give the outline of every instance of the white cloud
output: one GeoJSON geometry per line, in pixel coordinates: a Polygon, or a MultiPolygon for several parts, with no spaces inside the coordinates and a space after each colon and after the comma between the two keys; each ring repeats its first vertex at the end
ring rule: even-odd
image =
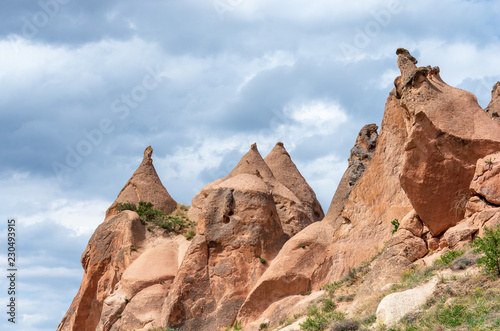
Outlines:
{"type": "Polygon", "coordinates": [[[348,164],[347,160],[343,160],[335,154],[328,154],[323,157],[307,162],[295,162],[301,173],[315,192],[319,201],[324,209],[325,214],[326,213],[332,198],[343,174],[347,168],[348,164]]]}
{"type": "Polygon", "coordinates": [[[8,217],[14,217],[25,226],[47,221],[53,221],[69,229],[75,231],[74,235],[91,234],[95,229],[104,219],[106,209],[110,206],[111,202],[98,199],[86,199],[73,196],[68,197],[69,192],[64,191],[49,178],[41,178],[33,176],[28,173],[19,173],[15,172],[0,178],[0,185],[2,189],[0,192],[0,199],[6,202],[6,207],[4,211],[8,217]]]}

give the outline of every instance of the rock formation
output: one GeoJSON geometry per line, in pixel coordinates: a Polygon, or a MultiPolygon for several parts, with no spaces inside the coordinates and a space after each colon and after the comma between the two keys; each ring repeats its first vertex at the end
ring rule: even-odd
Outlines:
{"type": "Polygon", "coordinates": [[[167,214],[171,213],[176,207],[177,203],[172,198],[160,180],[153,165],[151,156],[154,150],[149,145],[145,150],[142,162],[132,176],[124,186],[116,199],[106,212],[106,218],[118,214],[117,207],[119,203],[132,203],[137,205],[139,201],[144,201],[151,202],[155,209],[161,210],[167,214]]]}
{"type": "Polygon", "coordinates": [[[99,323],[105,299],[114,291],[115,286],[121,278],[126,268],[130,265],[132,258],[132,247],[141,246],[145,238],[145,229],[136,213],[131,211],[124,211],[119,214],[108,219],[98,227],[90,239],[87,247],[82,256],[81,262],[84,269],[84,276],[79,290],[57,330],[71,330],[94,331],[99,323]]]}
{"type": "Polygon", "coordinates": [[[368,165],[373,156],[378,136],[377,132],[378,128],[376,124],[368,124],[361,129],[359,133],[354,146],[350,152],[350,156],[348,160],[348,167],[344,173],[338,186],[330,205],[328,212],[330,218],[335,218],[339,216],[343,210],[354,185],[361,176],[368,165]]]}
{"type": "MultiPolygon", "coordinates": [[[[277,308],[291,296],[306,292],[317,290],[324,284],[338,280],[349,272],[349,268],[354,267],[374,256],[391,236],[392,222],[395,218],[402,219],[412,208],[399,184],[399,175],[404,152],[403,148],[406,137],[406,129],[402,111],[396,101],[395,97],[391,95],[387,102],[383,121],[373,156],[361,177],[355,183],[343,209],[338,204],[335,197],[324,220],[310,225],[289,240],[249,294],[238,315],[238,320],[242,320],[244,324],[258,319],[270,305],[277,308]]],[[[361,141],[373,141],[373,125],[366,135],[362,129],[361,141]]],[[[274,314],[267,310],[266,315],[274,314]]]]}
{"type": "MultiPolygon", "coordinates": [[[[220,182],[241,174],[248,174],[256,176],[264,182],[272,193],[273,198],[284,232],[291,237],[313,222],[321,220],[324,216],[322,208],[317,200],[314,192],[307,183],[298,170],[285,149],[282,143],[278,143],[264,161],[257,148],[256,144],[253,144],[247,154],[245,154],[236,166],[225,178],[217,180],[208,186],[217,184],[220,182]]],[[[190,212],[190,219],[197,219],[198,206],[194,201],[190,212]]],[[[193,201],[197,200],[196,196],[193,201]]]]}
{"type": "Polygon", "coordinates": [[[298,199],[304,206],[307,217],[306,219],[302,218],[295,221],[301,225],[295,228],[302,230],[306,226],[314,222],[320,221],[325,216],[321,206],[318,201],[314,192],[303,177],[291,159],[291,157],[285,149],[283,143],[278,142],[271,152],[266,156],[264,160],[277,180],[295,194],[298,199]]]}
{"type": "MultiPolygon", "coordinates": [[[[259,330],[262,322],[273,328],[281,321],[320,299],[325,292],[321,290],[325,284],[338,281],[364,262],[373,260],[354,300],[345,311],[349,313],[374,312],[373,306],[391,283],[398,282],[403,271],[412,266],[427,266],[446,250],[460,247],[483,234],[483,228],[500,224],[500,126],[489,117],[498,111],[498,83],[494,86],[491,103],[484,112],[472,94],[449,86],[440,79],[438,67],[416,67],[417,60],[405,49],[397,49],[398,63],[401,73],[388,97],[379,135],[375,124],[366,125],[361,129],[349,158],[349,163],[325,217],[316,196],[296,167],[282,143],[278,143],[266,158],[262,158],[255,143],[228,175],[207,185],[193,199],[188,218],[197,223],[197,233],[191,242],[181,235],[150,233],[141,222],[136,212],[116,210],[118,203],[148,201],[167,214],[177,206],[161,183],[152,164],[150,146],[146,149],[143,161],[107,212],[105,221],[96,229],[81,259],[85,274],[79,291],[57,330],[147,330],[157,327],[179,328],[183,330],[219,330],[240,321],[246,331],[259,330]]],[[[393,323],[409,310],[400,310],[401,302],[411,301],[414,307],[423,302],[413,298],[423,288],[386,298],[376,314],[379,322],[393,323]]],[[[426,296],[432,295],[434,286],[428,286],[426,296]]]]}
{"type": "Polygon", "coordinates": [[[407,194],[415,210],[434,236],[440,235],[463,218],[465,209],[460,208],[460,201],[468,197],[468,187],[473,176],[476,160],[500,149],[500,132],[498,124],[491,120],[478,104],[476,98],[472,93],[451,87],[441,80],[438,67],[415,67],[417,62],[406,49],[397,49],[398,65],[402,74],[395,81],[394,93],[405,114],[405,119],[409,137],[405,147],[405,154],[401,179],[401,185],[407,194]],[[433,200],[439,203],[428,203],[433,200]]]}
{"type": "Polygon", "coordinates": [[[490,102],[486,108],[485,109],[486,113],[495,121],[500,125],[500,82],[498,82],[493,86],[492,93],[492,97],[490,102]]]}
{"type": "Polygon", "coordinates": [[[163,298],[177,272],[178,268],[189,243],[182,235],[162,237],[158,237],[149,233],[141,222],[137,213],[127,210],[120,212],[116,209],[118,203],[130,202],[136,204],[140,201],[153,202],[154,207],[166,212],[171,212],[176,206],[176,202],[172,199],[156,174],[151,157],[153,149],[149,147],[145,149],[143,161],[118,196],[116,200],[106,212],[106,219],[96,230],[90,240],[82,257],[82,265],[85,271],[79,291],[57,330],[121,330],[125,328],[139,329],[151,321],[151,316],[160,315],[162,306],[157,307],[157,302],[150,299],[159,296],[163,298]]]}
{"type": "Polygon", "coordinates": [[[500,151],[477,160],[474,176],[470,185],[471,198],[467,202],[465,209],[465,218],[454,227],[447,230],[443,235],[443,239],[448,247],[455,247],[461,244],[471,242],[475,235],[483,236],[483,227],[492,227],[500,224],[500,151]]]}
{"type": "Polygon", "coordinates": [[[194,197],[189,215],[191,219],[198,223],[198,237],[194,240],[178,275],[166,300],[163,323],[175,327],[181,326],[190,330],[215,329],[233,324],[240,308],[250,291],[275,257],[288,237],[292,236],[308,225],[322,218],[323,212],[314,193],[291,160],[282,143],[278,143],[265,160],[260,155],[255,144],[227,176],[208,185],[194,197]]]}

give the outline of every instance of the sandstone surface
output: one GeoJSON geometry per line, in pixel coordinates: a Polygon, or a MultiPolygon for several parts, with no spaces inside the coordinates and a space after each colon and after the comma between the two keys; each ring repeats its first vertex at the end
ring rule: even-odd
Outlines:
{"type": "Polygon", "coordinates": [[[314,222],[319,221],[324,217],[324,213],[320,204],[316,197],[316,195],[299,171],[281,142],[278,142],[269,154],[263,159],[268,166],[277,180],[295,194],[295,195],[306,208],[306,212],[308,215],[308,220],[302,224],[306,226],[314,222]]]}
{"type": "Polygon", "coordinates": [[[378,136],[377,132],[378,128],[375,124],[368,124],[361,129],[359,133],[354,146],[350,152],[350,156],[348,160],[348,166],[341,179],[332,199],[328,212],[330,218],[335,218],[339,216],[343,210],[354,185],[361,176],[371,160],[373,156],[378,136]]]}
{"type": "Polygon", "coordinates": [[[485,109],[486,113],[495,121],[500,125],[500,82],[498,82],[493,86],[492,93],[492,97],[490,102],[486,108],[485,109]]]}
{"type": "Polygon", "coordinates": [[[159,178],[153,165],[153,162],[151,157],[153,150],[150,145],[145,149],[143,159],[141,163],[130,179],[127,182],[116,199],[106,212],[106,218],[118,214],[117,208],[118,204],[128,202],[137,205],[140,201],[151,202],[155,208],[168,214],[175,210],[177,203],[170,195],[159,178]]]}
{"type": "Polygon", "coordinates": [[[403,114],[395,97],[391,95],[388,99],[380,133],[378,137],[373,157],[363,174],[356,182],[340,216],[336,207],[330,208],[324,220],[310,225],[289,240],[249,294],[240,310],[237,319],[245,323],[257,319],[272,303],[281,301],[292,295],[297,295],[303,292],[318,290],[324,284],[338,280],[349,272],[349,268],[355,267],[374,256],[391,236],[392,222],[395,218],[402,219],[412,208],[399,184],[399,175],[404,152],[403,148],[406,137],[406,130],[403,114]]]}
{"type": "Polygon", "coordinates": [[[482,197],[491,204],[496,205],[500,205],[500,151],[480,159],[476,162],[476,167],[473,179],[470,185],[471,192],[482,197]]]}
{"type": "Polygon", "coordinates": [[[500,149],[500,132],[498,124],[491,120],[478,104],[475,96],[471,93],[447,85],[440,77],[438,67],[416,67],[416,61],[406,49],[398,49],[398,64],[402,75],[396,79],[394,92],[405,115],[405,119],[408,130],[408,139],[405,145],[405,153],[401,178],[401,184],[418,215],[434,236],[440,235],[463,218],[464,212],[460,202],[468,197],[468,187],[473,177],[476,160],[500,149]],[[434,200],[438,203],[428,203],[434,200]]]}
{"type": "MultiPolygon", "coordinates": [[[[162,325],[168,324],[172,328],[181,327],[187,330],[215,330],[232,325],[239,309],[247,295],[279,251],[286,239],[270,188],[258,175],[235,171],[222,181],[218,181],[205,187],[193,200],[192,208],[196,210],[194,221],[198,222],[198,234],[192,242],[181,267],[172,284],[172,289],[168,295],[162,315],[162,325]]],[[[270,179],[273,174],[269,171],[266,175],[262,168],[262,175],[270,179]]],[[[244,158],[243,166],[249,165],[244,158]]]]}
{"type": "Polygon", "coordinates": [[[145,238],[145,229],[136,213],[131,211],[124,211],[119,214],[108,219],[98,227],[90,239],[86,249],[82,255],[81,263],[84,269],[84,276],[79,290],[68,311],[59,325],[57,330],[70,330],[95,331],[100,320],[104,301],[114,290],[115,286],[121,278],[125,269],[131,264],[132,247],[141,246],[145,238]]]}

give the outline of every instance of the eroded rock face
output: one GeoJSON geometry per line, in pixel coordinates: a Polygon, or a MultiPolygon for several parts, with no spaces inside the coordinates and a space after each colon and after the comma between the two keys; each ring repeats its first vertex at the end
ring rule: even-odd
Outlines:
{"type": "Polygon", "coordinates": [[[391,283],[396,283],[400,281],[402,271],[406,269],[415,261],[421,258],[427,254],[428,250],[426,243],[421,237],[423,233],[423,225],[415,211],[412,210],[401,220],[399,228],[390,239],[379,257],[371,263],[371,270],[357,292],[356,298],[349,308],[351,314],[362,312],[367,312],[372,309],[371,305],[383,292],[384,286],[391,283]]]}
{"type": "MultiPolygon", "coordinates": [[[[267,157],[263,159],[258,150],[256,144],[252,145],[248,153],[244,155],[236,166],[224,179],[220,179],[209,185],[215,184],[241,174],[248,174],[253,175],[261,179],[272,193],[273,198],[284,232],[290,237],[294,235],[310,224],[323,218],[323,211],[313,191],[299,172],[282,143],[278,143],[267,157]]],[[[193,202],[193,208],[190,209],[190,218],[196,219],[197,207],[193,202]]]]}
{"type": "Polygon", "coordinates": [[[401,219],[412,209],[408,199],[399,184],[399,176],[404,152],[403,147],[406,140],[406,129],[403,113],[395,97],[391,95],[388,99],[379,137],[378,137],[373,157],[363,174],[355,184],[339,217],[338,208],[330,208],[324,220],[310,225],[289,240],[249,294],[237,317],[244,324],[256,320],[266,311],[266,314],[274,314],[266,308],[272,306],[277,307],[289,297],[304,292],[317,290],[323,285],[340,279],[349,272],[349,268],[357,266],[373,257],[390,237],[392,228],[391,221],[396,218],[401,219]]]}
{"type": "Polygon", "coordinates": [[[441,234],[463,218],[464,210],[460,206],[460,202],[467,198],[469,184],[474,174],[476,160],[500,149],[500,132],[498,124],[491,120],[478,104],[476,98],[473,94],[450,86],[443,82],[439,75],[439,67],[416,67],[416,61],[405,49],[398,49],[398,63],[401,73],[395,82],[394,94],[403,110],[408,131],[408,138],[405,145],[405,153],[401,178],[401,186],[405,191],[413,206],[423,222],[434,236],[441,234]]]}
{"type": "Polygon", "coordinates": [[[309,219],[299,220],[301,229],[313,222],[319,221],[324,217],[324,213],[315,193],[303,177],[293,162],[290,156],[284,147],[283,143],[279,142],[265,158],[264,161],[268,165],[274,176],[277,180],[295,194],[295,195],[305,207],[305,211],[309,219]]]}
{"type": "Polygon", "coordinates": [[[474,177],[470,185],[471,192],[476,195],[481,196],[491,204],[500,206],[500,152],[498,152],[487,156],[478,160],[476,166],[474,177]]]}
{"type": "Polygon", "coordinates": [[[484,227],[493,227],[500,224],[500,184],[500,168],[499,153],[494,153],[478,160],[476,166],[474,176],[470,184],[470,190],[473,195],[466,204],[465,211],[465,218],[459,222],[456,226],[452,227],[445,232],[443,237],[449,247],[454,248],[464,243],[470,243],[475,235],[483,236],[484,232],[484,227]]]}
{"type": "Polygon", "coordinates": [[[361,176],[371,160],[373,156],[378,136],[377,132],[378,128],[375,124],[368,124],[361,129],[359,133],[354,146],[351,150],[348,167],[342,177],[330,205],[328,212],[330,218],[335,218],[339,216],[343,210],[354,185],[361,176]]]}
{"type": "Polygon", "coordinates": [[[498,82],[493,86],[492,93],[492,97],[490,102],[486,108],[485,109],[486,113],[495,121],[499,124],[500,124],[500,82],[498,82]]]}
{"type": "Polygon", "coordinates": [[[172,289],[165,302],[162,324],[189,330],[214,330],[232,325],[241,306],[247,295],[279,251],[286,239],[269,186],[258,176],[245,173],[237,173],[207,186],[194,198],[192,207],[195,211],[199,235],[195,237],[180,269],[172,285],[172,289]]]}
{"type": "Polygon", "coordinates": [[[145,241],[141,247],[134,247],[135,260],[125,269],[120,280],[116,285],[113,292],[104,301],[100,321],[96,330],[109,330],[113,331],[130,330],[148,330],[160,324],[164,299],[178,271],[190,243],[183,235],[165,234],[157,232],[152,233],[148,232],[145,241]],[[120,319],[115,318],[119,313],[120,319]]]}
{"type": "Polygon", "coordinates": [[[161,182],[155,170],[151,156],[154,150],[149,145],[144,152],[144,157],[141,164],[128,181],[123,188],[116,199],[106,212],[106,218],[117,214],[118,212],[116,208],[119,203],[125,203],[129,202],[138,205],[139,201],[151,202],[155,208],[168,214],[175,210],[177,204],[168,192],[161,182]]]}
{"type": "Polygon", "coordinates": [[[136,213],[131,211],[124,211],[119,214],[108,219],[98,227],[90,239],[86,249],[82,255],[82,265],[85,271],[80,288],[64,318],[59,325],[57,330],[71,330],[94,331],[99,323],[103,306],[105,300],[114,290],[115,285],[119,282],[125,270],[131,263],[132,247],[141,246],[145,238],[145,229],[136,213]]]}

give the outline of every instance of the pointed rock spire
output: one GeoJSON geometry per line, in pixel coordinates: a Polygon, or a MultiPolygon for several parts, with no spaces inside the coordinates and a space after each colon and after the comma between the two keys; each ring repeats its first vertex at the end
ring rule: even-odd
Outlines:
{"type": "Polygon", "coordinates": [[[310,217],[315,221],[319,221],[324,217],[324,213],[318,201],[314,192],[297,168],[284,146],[283,142],[278,142],[269,154],[265,157],[264,161],[269,167],[276,179],[296,195],[299,200],[310,208],[312,208],[313,213],[310,217]]]}
{"type": "Polygon", "coordinates": [[[492,97],[490,102],[488,105],[485,109],[486,113],[492,118],[499,124],[500,124],[500,81],[493,86],[492,93],[492,97]]]}
{"type": "Polygon", "coordinates": [[[242,174],[247,174],[256,175],[267,183],[272,185],[272,183],[275,179],[271,170],[262,157],[257,148],[256,142],[251,145],[250,150],[244,155],[236,166],[224,179],[228,179],[237,175],[242,174]]]}
{"type": "Polygon", "coordinates": [[[342,212],[349,196],[355,184],[368,166],[374,154],[378,136],[377,132],[378,128],[376,124],[366,124],[360,131],[356,140],[355,144],[351,150],[348,166],[337,188],[327,213],[330,219],[336,219],[342,212]]]}
{"type": "Polygon", "coordinates": [[[176,207],[177,203],[170,195],[161,182],[155,170],[151,156],[153,152],[152,146],[148,146],[145,150],[143,159],[140,165],[125,185],[116,199],[106,212],[106,218],[107,218],[118,213],[116,208],[119,203],[128,203],[126,202],[137,204],[141,201],[151,202],[156,210],[158,209],[168,214],[172,212],[176,207]]]}

